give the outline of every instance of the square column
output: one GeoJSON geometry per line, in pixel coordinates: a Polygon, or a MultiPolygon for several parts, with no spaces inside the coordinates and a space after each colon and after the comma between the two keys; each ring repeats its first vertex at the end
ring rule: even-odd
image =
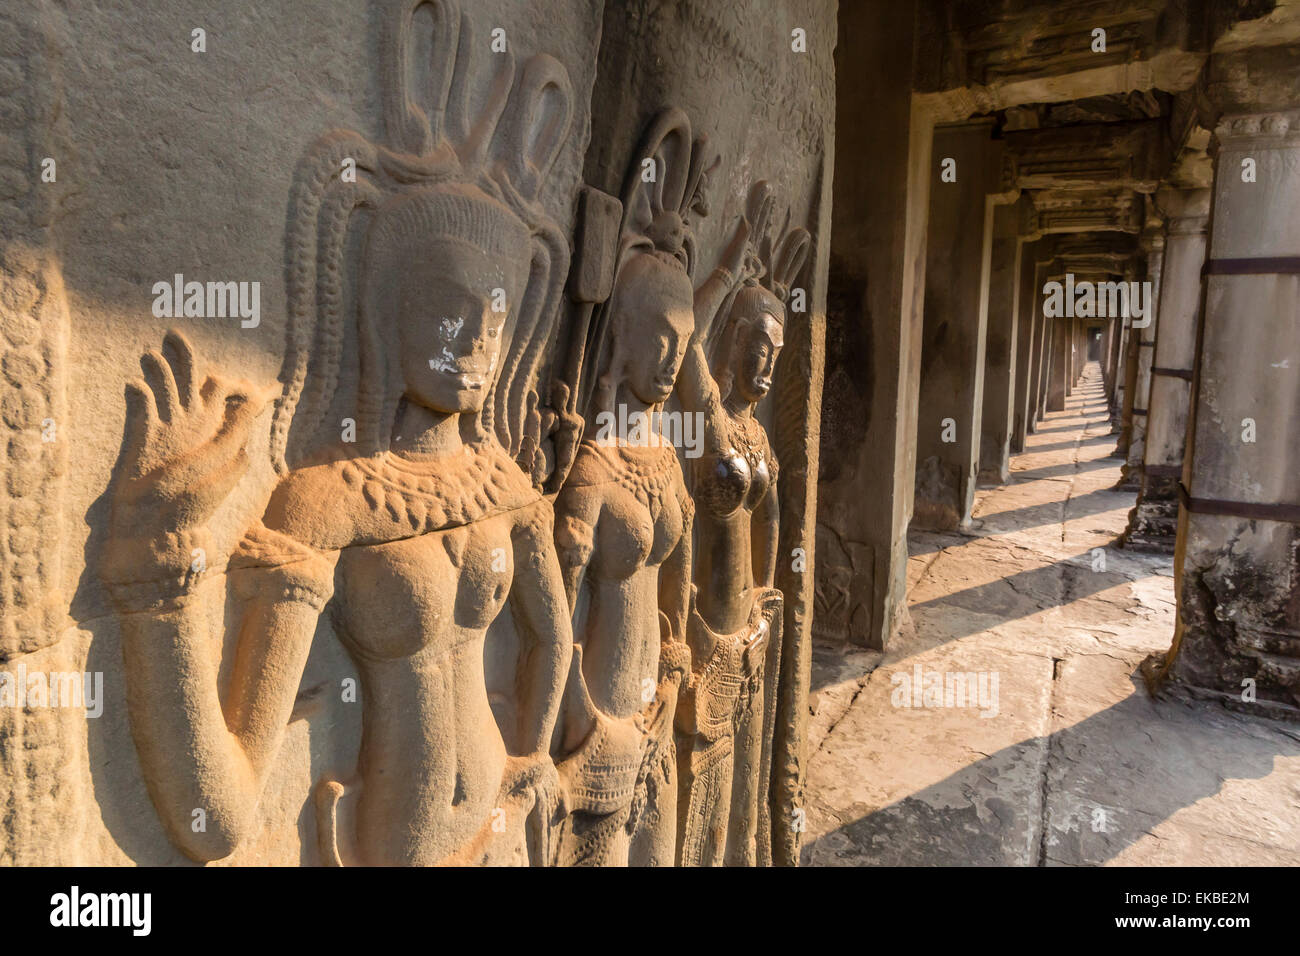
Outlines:
{"type": "Polygon", "coordinates": [[[979,463],[994,206],[988,196],[1000,189],[1003,146],[992,141],[993,119],[980,120],[936,128],[934,136],[934,165],[930,196],[920,397],[916,437],[917,457],[913,527],[948,530],[969,525],[979,463]],[[945,158],[955,161],[956,181],[944,181],[940,176],[945,158]]]}
{"type": "Polygon", "coordinates": [[[814,639],[883,649],[906,615],[907,529],[912,509],[927,219],[932,168],[933,117],[919,105],[912,90],[918,12],[914,0],[896,3],[843,5],[838,26],[845,43],[836,53],[853,56],[850,63],[837,62],[835,103],[837,114],[833,192],[826,367],[818,492],[814,639]]]}
{"type": "MultiPolygon", "coordinates": [[[[1120,434],[1113,457],[1127,458],[1132,435],[1134,398],[1137,373],[1137,364],[1141,334],[1141,330],[1133,326],[1133,320],[1130,316],[1126,321],[1125,349],[1122,356],[1123,366],[1120,378],[1122,384],[1119,397],[1119,410],[1120,434]]],[[[1125,282],[1132,282],[1138,274],[1135,268],[1129,267],[1125,272],[1125,282]]]]}
{"type": "MultiPolygon", "coordinates": [[[[1155,685],[1168,678],[1218,697],[1229,707],[1300,719],[1300,447],[1300,108],[1281,111],[1225,114],[1220,124],[1203,310],[1183,475],[1175,567],[1177,621],[1173,645],[1166,655],[1148,660],[1143,670],[1155,685]],[[1247,165],[1254,170],[1249,182],[1242,174],[1247,165]]],[[[1295,85],[1269,87],[1294,97],[1295,85]]]]}
{"type": "Polygon", "coordinates": [[[1142,235],[1141,244],[1147,257],[1146,281],[1151,282],[1150,314],[1138,320],[1147,323],[1140,328],[1134,325],[1136,343],[1132,403],[1130,408],[1131,422],[1126,460],[1117,489],[1136,491],[1140,489],[1142,468],[1144,460],[1151,373],[1158,322],[1164,242],[1161,226],[1150,228],[1142,235]]]}
{"type": "MultiPolygon", "coordinates": [[[[1046,320],[1051,329],[1051,344],[1049,348],[1046,411],[1065,411],[1067,397],[1069,392],[1070,368],[1072,353],[1072,342],[1071,319],[1057,317],[1046,320]]],[[[1064,274],[1051,277],[1051,281],[1064,282],[1064,274]]]]}
{"type": "Polygon", "coordinates": [[[1037,423],[1044,418],[1047,408],[1047,396],[1050,377],[1050,359],[1055,321],[1043,315],[1043,288],[1056,264],[1054,260],[1038,261],[1035,271],[1035,287],[1034,291],[1035,309],[1038,319],[1039,333],[1035,345],[1032,410],[1028,431],[1035,431],[1037,423]]]}
{"type": "Polygon", "coordinates": [[[1011,450],[1017,453],[1024,451],[1027,434],[1032,428],[1034,390],[1032,377],[1036,369],[1036,344],[1041,335],[1041,322],[1037,306],[1039,298],[1034,287],[1036,272],[1035,254],[1038,247],[1037,239],[1022,237],[1020,245],[1019,289],[1016,301],[1018,321],[1016,367],[1011,450]]]}
{"type": "Polygon", "coordinates": [[[1155,353],[1152,365],[1141,490],[1122,544],[1133,549],[1173,554],[1178,516],[1178,484],[1182,472],[1202,287],[1201,272],[1206,252],[1210,189],[1161,190],[1156,200],[1166,218],[1166,239],[1155,353]]]}
{"type": "Polygon", "coordinates": [[[1009,462],[1012,435],[1018,354],[1026,349],[1019,341],[1019,308],[1021,253],[1019,230],[1020,213],[1016,205],[995,205],[988,298],[987,327],[981,438],[980,442],[979,481],[1003,485],[1010,477],[1009,462]]]}

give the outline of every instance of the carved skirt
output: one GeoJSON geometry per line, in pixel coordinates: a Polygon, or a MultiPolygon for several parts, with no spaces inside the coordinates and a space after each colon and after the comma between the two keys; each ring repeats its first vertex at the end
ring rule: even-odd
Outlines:
{"type": "Polygon", "coordinates": [[[755,588],[748,622],[732,634],[721,635],[710,629],[694,606],[689,621],[693,647],[714,645],[709,660],[696,664],[688,690],[682,695],[678,711],[678,738],[680,863],[693,866],[748,865],[770,862],[770,782],[775,711],[775,679],[779,670],[783,599],[777,589],[755,588]]]}

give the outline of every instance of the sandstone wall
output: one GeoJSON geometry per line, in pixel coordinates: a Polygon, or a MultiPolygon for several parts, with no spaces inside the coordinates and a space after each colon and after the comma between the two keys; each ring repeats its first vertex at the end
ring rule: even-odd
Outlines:
{"type": "MultiPolygon", "coordinates": [[[[141,355],[179,328],[204,368],[278,393],[291,372],[293,237],[302,233],[303,155],[329,131],[353,131],[369,143],[394,145],[385,124],[385,44],[404,2],[207,4],[178,0],[150,7],[115,1],[78,9],[38,0],[5,13],[0,35],[4,231],[0,259],[0,348],[4,348],[0,402],[6,445],[0,550],[0,669],[103,674],[102,715],[89,719],[78,708],[0,707],[0,862],[32,864],[179,864],[187,861],[156,812],[157,786],[142,769],[126,699],[122,610],[103,581],[113,577],[112,513],[127,429],[126,383],[141,379],[141,355]],[[178,274],[187,280],[259,283],[261,312],[254,328],[233,317],[158,317],[153,286],[178,274]],[[40,179],[45,156],[57,162],[54,182],[40,179]],[[204,51],[193,50],[195,29],[204,30],[204,51]]],[[[501,27],[517,73],[533,54],[548,54],[566,70],[573,108],[533,205],[572,243],[583,184],[618,197],[643,132],[664,109],[679,108],[722,159],[708,185],[708,214],[688,223],[698,248],[697,287],[718,262],[755,181],[773,184],[776,223],[809,229],[812,252],[794,284],[807,293],[805,311],[790,311],[773,396],[757,406],[780,464],[781,525],[775,583],[785,598],[775,743],[773,844],[778,862],[796,859],[812,564],[833,126],[835,3],[551,0],[543,4],[479,0],[462,5],[480,50],[501,27]],[[807,53],[790,49],[794,29],[806,30],[807,53]]],[[[222,863],[322,863],[313,793],[322,779],[349,776],[362,758],[362,707],[338,692],[348,678],[367,683],[329,611],[321,615],[300,679],[292,714],[269,763],[251,831],[222,863]]],[[[224,695],[251,678],[234,667],[243,602],[218,576],[283,477],[274,469],[270,404],[250,429],[247,471],[211,517],[210,654],[224,695]]],[[[327,267],[313,278],[318,304],[336,292],[345,320],[334,414],[358,387],[355,269],[363,239],[347,231],[342,282],[333,293],[327,267]]],[[[582,310],[568,297],[555,305],[555,330],[532,388],[544,406],[551,376],[563,377],[563,348],[582,310]]],[[[441,28],[427,6],[414,17],[411,88],[440,61],[426,34],[441,28]]],[[[495,59],[485,54],[469,113],[482,116],[495,59]]],[[[200,726],[200,715],[182,710],[174,720],[200,726]]],[[[568,745],[557,736],[552,754],[561,761],[568,745]]]]}

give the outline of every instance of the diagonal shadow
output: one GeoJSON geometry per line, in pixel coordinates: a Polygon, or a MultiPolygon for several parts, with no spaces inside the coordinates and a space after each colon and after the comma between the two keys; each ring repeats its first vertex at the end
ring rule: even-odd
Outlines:
{"type": "Polygon", "coordinates": [[[1092,471],[1108,468],[1115,469],[1116,465],[1113,459],[1102,458],[1075,462],[1069,462],[1037,468],[1011,471],[1012,484],[1018,481],[1032,481],[1046,478],[1063,477],[1069,477],[1084,471],[1092,471]]]}
{"type": "Polygon", "coordinates": [[[1093,571],[1088,553],[1076,557],[1002,576],[986,583],[950,592],[929,600],[910,604],[909,611],[919,633],[908,646],[909,655],[1052,609],[1062,607],[1136,580],[1132,574],[1121,570],[1093,571]]]}
{"type": "Polygon", "coordinates": [[[1004,511],[980,514],[975,517],[981,524],[981,532],[985,535],[1014,532],[1047,524],[1059,524],[1066,519],[1070,520],[1114,510],[1132,508],[1133,492],[1120,492],[1106,488],[1071,497],[1067,500],[1060,499],[1004,511]]]}
{"type": "Polygon", "coordinates": [[[1007,746],[890,805],[868,812],[809,842],[803,849],[803,863],[821,865],[1022,865],[1026,862],[1095,865],[1112,860],[1177,812],[1222,792],[1227,781],[1264,778],[1273,772],[1276,758],[1300,757],[1300,739],[1270,729],[1274,723],[1238,717],[1208,703],[1152,701],[1140,688],[1124,699],[1068,727],[1007,746]]]}

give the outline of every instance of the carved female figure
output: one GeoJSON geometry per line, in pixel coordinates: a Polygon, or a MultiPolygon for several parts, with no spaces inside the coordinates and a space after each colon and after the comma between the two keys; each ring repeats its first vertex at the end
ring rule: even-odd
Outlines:
{"type": "Polygon", "coordinates": [[[462,113],[470,41],[451,4],[435,2],[435,95],[451,93],[450,108],[419,111],[406,87],[408,39],[418,0],[402,6],[388,41],[387,128],[399,149],[378,148],[354,134],[330,134],[301,165],[291,246],[291,353],[272,437],[273,461],[282,474],[261,519],[246,533],[229,562],[229,585],[239,597],[232,675],[223,693],[209,623],[223,596],[220,576],[188,569],[193,547],[217,553],[210,518],[247,469],[244,446],[261,399],[250,385],[200,376],[190,345],[175,333],[142,360],[147,383],[130,386],[124,475],[113,501],[114,557],[105,571],[121,608],[132,730],[153,801],[173,841],[196,860],[228,856],[254,827],[259,794],[290,714],[321,610],[327,610],[361,677],[362,739],[355,778],[319,782],[316,805],[321,855],[326,863],[407,864],[549,862],[549,828],[558,799],[548,752],[572,643],[549,506],[526,471],[538,452],[522,412],[564,275],[567,250],[532,200],[568,125],[568,80],[558,62],[537,56],[525,68],[518,107],[507,109],[512,65],[498,78],[479,123],[462,113]],[[343,334],[340,265],[353,210],[368,206],[358,280],[358,442],[322,450],[316,434],[338,383],[343,334]],[[521,646],[516,693],[494,710],[483,669],[489,625],[506,614],[521,646]],[[359,181],[337,175],[353,157],[359,181]],[[190,827],[193,810],[204,810],[206,828],[190,827]],[[516,124],[492,135],[503,112],[516,124]]]}
{"type": "Polygon", "coordinates": [[[613,294],[587,351],[588,431],[557,502],[557,540],[574,621],[575,648],[564,718],[564,749],[571,754],[559,767],[572,813],[564,840],[566,862],[596,865],[671,865],[675,860],[677,787],[672,732],[678,685],[690,666],[683,633],[690,581],[692,508],[675,448],[654,434],[603,441],[593,437],[599,417],[653,417],[672,393],[693,328],[693,292],[688,268],[690,249],[683,218],[702,172],[684,114],[669,110],[652,125],[637,157],[656,157],[656,189],[643,193],[639,161],[624,191],[624,224],[613,294]]]}
{"type": "Polygon", "coordinates": [[[810,236],[804,230],[784,231],[774,250],[766,232],[772,191],[761,182],[750,193],[750,223],[743,218],[720,266],[695,293],[696,329],[676,389],[685,409],[704,413],[705,455],[691,462],[691,487],[697,510],[693,603],[687,632],[694,668],[678,712],[680,775],[681,863],[689,865],[748,865],[770,862],[768,795],[775,702],[771,692],[779,649],[782,597],[774,585],[778,525],[777,462],[754,408],[768,393],[783,340],[787,284],[802,266],[810,236]],[[712,371],[706,358],[705,342],[714,339],[712,371]],[[722,327],[711,337],[714,316],[723,314],[722,327]]]}

